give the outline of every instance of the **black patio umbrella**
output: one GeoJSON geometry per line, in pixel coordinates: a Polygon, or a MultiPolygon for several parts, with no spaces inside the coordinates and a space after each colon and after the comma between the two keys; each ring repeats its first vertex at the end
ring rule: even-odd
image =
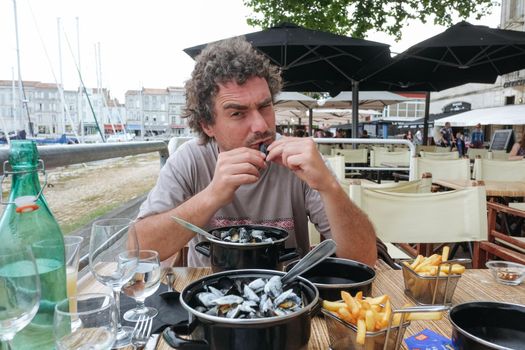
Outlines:
{"type": "Polygon", "coordinates": [[[364,79],[364,85],[372,86],[382,90],[405,91],[439,91],[468,83],[494,83],[498,76],[525,68],[525,32],[490,28],[486,26],[476,25],[463,21],[450,27],[442,33],[416,44],[393,58],[389,64],[371,64],[367,69],[364,79]]]}
{"type": "MultiPolygon", "coordinates": [[[[385,64],[391,61],[389,46],[385,44],[361,39],[357,39],[320,31],[312,30],[289,23],[285,23],[268,29],[243,35],[254,47],[282,69],[285,91],[326,91],[334,93],[339,91],[352,89],[356,95],[353,100],[358,100],[358,83],[364,76],[365,68],[371,61],[385,64]]],[[[184,51],[193,58],[199,54],[206,44],[185,49],[184,51]]],[[[353,116],[354,124],[357,132],[358,109],[357,104],[353,116]]]]}

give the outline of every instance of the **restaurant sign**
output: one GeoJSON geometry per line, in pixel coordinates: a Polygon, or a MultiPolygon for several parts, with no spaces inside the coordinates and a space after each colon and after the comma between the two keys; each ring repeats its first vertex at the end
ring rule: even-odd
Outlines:
{"type": "Polygon", "coordinates": [[[517,86],[524,86],[525,84],[525,79],[521,79],[513,81],[505,82],[503,86],[505,88],[517,86]]]}
{"type": "Polygon", "coordinates": [[[444,106],[442,109],[443,113],[457,112],[462,111],[466,111],[471,110],[471,104],[467,102],[453,102],[444,106]]]}

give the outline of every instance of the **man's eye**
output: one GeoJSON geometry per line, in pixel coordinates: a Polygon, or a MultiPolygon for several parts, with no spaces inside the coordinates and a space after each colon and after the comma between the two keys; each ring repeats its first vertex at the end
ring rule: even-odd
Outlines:
{"type": "Polygon", "coordinates": [[[238,118],[240,118],[244,116],[244,112],[242,112],[239,111],[231,113],[231,117],[238,118]]]}

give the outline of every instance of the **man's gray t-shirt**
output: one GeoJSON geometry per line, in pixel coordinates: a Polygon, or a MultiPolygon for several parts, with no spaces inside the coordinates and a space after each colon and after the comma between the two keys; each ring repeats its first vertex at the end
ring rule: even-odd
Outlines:
{"type": "MultiPolygon", "coordinates": [[[[278,227],[286,230],[290,235],[286,242],[286,247],[296,247],[301,256],[308,252],[309,247],[308,226],[308,216],[325,238],[330,238],[329,225],[319,193],[311,188],[288,169],[273,162],[267,162],[268,167],[262,170],[259,180],[255,183],[240,186],[235,193],[233,201],[217,211],[205,228],[207,230],[226,226],[251,224],[278,227]]],[[[207,187],[213,178],[218,155],[218,146],[213,140],[202,146],[196,138],[183,144],[170,157],[161,170],[157,183],[141,206],[139,214],[139,219],[175,208],[207,187]]],[[[195,244],[204,239],[197,235],[189,244],[188,262],[189,266],[210,266],[210,260],[194,250],[195,244]]]]}

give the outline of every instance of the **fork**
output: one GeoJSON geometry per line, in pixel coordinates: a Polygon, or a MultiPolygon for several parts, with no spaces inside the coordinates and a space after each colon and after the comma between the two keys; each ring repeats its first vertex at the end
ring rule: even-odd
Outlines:
{"type": "Polygon", "coordinates": [[[145,346],[151,334],[152,327],[153,317],[141,316],[135,325],[132,336],[132,344],[136,350],[142,350],[145,346]]]}

